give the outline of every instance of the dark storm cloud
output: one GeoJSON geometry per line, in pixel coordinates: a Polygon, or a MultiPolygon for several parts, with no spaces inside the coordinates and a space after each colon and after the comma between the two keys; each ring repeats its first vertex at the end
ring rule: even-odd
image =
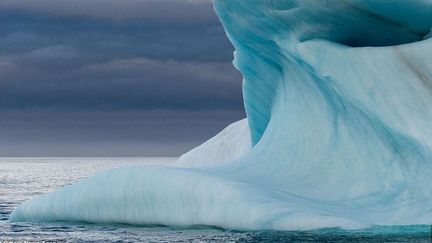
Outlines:
{"type": "MultiPolygon", "coordinates": [[[[29,109],[84,110],[140,110],[163,109],[208,110],[242,110],[242,105],[240,76],[229,63],[205,62],[190,62],[170,60],[155,60],[143,58],[123,59],[99,63],[90,64],[77,68],[69,69],[62,67],[61,58],[79,59],[78,54],[68,53],[61,57],[57,56],[58,65],[54,60],[43,60],[43,58],[36,58],[41,62],[33,65],[31,60],[20,60],[26,64],[18,65],[7,60],[0,60],[0,68],[4,71],[0,72],[0,79],[5,81],[0,82],[0,109],[6,110],[15,109],[29,109]],[[46,65],[51,67],[44,69],[36,66],[46,65]],[[24,70],[21,66],[30,66],[24,70]],[[60,73],[58,69],[63,69],[60,73]]],[[[54,49],[66,52],[64,47],[55,47],[54,49]]]]}
{"type": "Polygon", "coordinates": [[[57,16],[84,16],[98,18],[109,18],[118,20],[134,18],[139,18],[152,19],[163,22],[168,21],[183,22],[197,21],[215,22],[210,0],[90,0],[76,0],[72,1],[66,0],[22,0],[18,1],[14,0],[2,0],[0,3],[0,10],[16,10],[29,11],[57,16]]]}
{"type": "Polygon", "coordinates": [[[60,45],[72,46],[83,51],[93,58],[105,59],[122,57],[143,56],[150,58],[173,58],[177,59],[210,60],[226,61],[232,58],[232,48],[226,39],[223,29],[214,14],[208,16],[216,21],[205,22],[197,20],[186,22],[176,21],[166,22],[162,20],[167,16],[159,15],[160,20],[154,19],[149,20],[144,18],[120,20],[104,19],[96,19],[88,17],[49,16],[33,12],[11,11],[0,11],[0,22],[2,26],[0,30],[0,55],[30,52],[45,47],[60,45]]]}
{"type": "Polygon", "coordinates": [[[244,117],[241,90],[241,76],[231,65],[233,49],[208,0],[38,0],[0,0],[0,155],[131,155],[178,154],[202,142],[231,122],[244,117]]]}
{"type": "Polygon", "coordinates": [[[198,109],[242,109],[240,82],[241,78],[231,66],[232,48],[226,39],[224,32],[213,12],[209,2],[197,1],[99,1],[59,1],[43,0],[36,3],[32,1],[0,1],[0,20],[5,28],[0,29],[0,62],[0,109],[54,108],[59,109],[155,109],[163,108],[198,109]]]}

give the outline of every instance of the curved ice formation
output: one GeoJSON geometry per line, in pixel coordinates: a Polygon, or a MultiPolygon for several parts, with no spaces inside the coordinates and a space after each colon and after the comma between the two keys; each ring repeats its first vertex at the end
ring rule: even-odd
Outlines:
{"type": "MultiPolygon", "coordinates": [[[[103,173],[57,191],[31,200],[18,207],[10,218],[15,221],[84,221],[98,223],[158,224],[182,226],[209,225],[235,229],[267,229],[280,230],[328,227],[354,228],[375,225],[432,224],[432,39],[428,39],[432,23],[432,0],[394,0],[390,1],[354,0],[214,0],[215,8],[235,48],[235,66],[244,74],[244,97],[253,148],[239,159],[216,166],[187,168],[169,167],[138,167],[118,169],[103,173]]],[[[219,151],[210,145],[193,154],[205,162],[207,151],[219,151]]]]}

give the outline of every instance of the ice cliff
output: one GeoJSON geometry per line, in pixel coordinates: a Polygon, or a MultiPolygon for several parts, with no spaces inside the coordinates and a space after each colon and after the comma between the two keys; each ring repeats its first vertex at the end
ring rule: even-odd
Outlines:
{"type": "Polygon", "coordinates": [[[229,0],[214,0],[215,9],[236,50],[234,64],[244,75],[244,100],[248,121],[239,124],[181,158],[178,167],[137,167],[117,169],[97,175],[49,194],[40,196],[24,203],[15,210],[11,217],[12,221],[81,221],[97,223],[123,223],[145,225],[151,224],[181,226],[208,225],[234,229],[284,230],[329,227],[356,228],[377,225],[432,224],[432,42],[429,38],[432,25],[432,0],[426,0],[229,0]]]}

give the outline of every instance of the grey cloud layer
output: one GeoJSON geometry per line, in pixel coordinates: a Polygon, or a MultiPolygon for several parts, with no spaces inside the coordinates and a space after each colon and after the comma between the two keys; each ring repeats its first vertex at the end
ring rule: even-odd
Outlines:
{"type": "MultiPolygon", "coordinates": [[[[242,110],[241,91],[241,77],[231,66],[232,49],[208,2],[194,1],[134,1],[100,1],[61,1],[55,5],[52,0],[34,1],[0,1],[0,21],[6,26],[0,30],[0,60],[0,109],[6,110],[21,109],[109,110],[130,109],[213,109],[242,110]],[[115,20],[94,18],[99,12],[108,13],[121,10],[122,8],[141,9],[139,18],[115,20]],[[167,15],[179,21],[166,22],[167,15]],[[41,11],[52,13],[54,15],[42,15],[41,11]],[[69,14],[82,11],[78,16],[69,14]],[[204,16],[210,21],[201,21],[204,16]]],[[[135,16],[133,12],[128,11],[129,16],[135,16]]]]}
{"type": "Polygon", "coordinates": [[[46,70],[33,67],[26,70],[21,69],[19,65],[0,59],[0,66],[3,70],[0,74],[0,92],[1,99],[0,110],[27,109],[86,110],[142,110],[161,109],[214,110],[220,109],[229,110],[241,110],[242,106],[240,76],[229,63],[205,62],[181,62],[173,60],[155,60],[143,58],[114,60],[104,63],[89,64],[75,69],[65,69],[60,72],[55,68],[46,70]]]}
{"type": "Polygon", "coordinates": [[[143,112],[66,112],[2,112],[0,123],[0,156],[132,156],[156,156],[161,155],[176,156],[198,145],[217,133],[228,123],[241,118],[242,114],[237,112],[213,111],[202,111],[158,110],[143,112]]]}
{"type": "Polygon", "coordinates": [[[0,3],[0,10],[19,10],[30,11],[57,16],[84,16],[98,18],[127,19],[132,18],[137,18],[154,19],[160,21],[207,21],[212,22],[216,21],[211,6],[211,1],[207,0],[90,0],[76,0],[72,1],[68,0],[40,0],[36,1],[32,0],[2,0],[0,3]]]}
{"type": "Polygon", "coordinates": [[[203,142],[231,122],[244,117],[241,89],[241,76],[231,65],[233,49],[226,37],[209,1],[172,0],[0,0],[0,156],[18,156],[131,155],[177,155],[203,142]]]}

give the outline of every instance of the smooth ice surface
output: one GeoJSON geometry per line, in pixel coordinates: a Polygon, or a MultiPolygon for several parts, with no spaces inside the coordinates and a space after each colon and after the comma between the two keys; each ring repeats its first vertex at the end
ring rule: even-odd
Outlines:
{"type": "Polygon", "coordinates": [[[432,224],[432,71],[432,39],[428,39],[432,25],[432,0],[398,0],[386,1],[364,0],[214,0],[215,8],[236,50],[234,63],[244,76],[244,98],[253,149],[229,163],[220,163],[215,153],[225,156],[224,151],[212,146],[220,146],[220,142],[212,142],[191,153],[191,165],[196,164],[195,158],[202,158],[201,166],[190,168],[149,166],[117,169],[100,174],[55,192],[27,201],[16,209],[10,219],[16,221],[82,221],[98,223],[126,223],[143,225],[156,224],[181,226],[208,225],[234,229],[262,229],[285,230],[329,227],[360,228],[375,225],[432,224]],[[211,154],[208,163],[221,165],[207,166],[206,156],[211,154]]]}
{"type": "Polygon", "coordinates": [[[250,133],[247,118],[230,125],[217,135],[198,147],[181,156],[178,160],[177,166],[182,167],[189,167],[212,166],[230,162],[249,152],[252,146],[251,143],[250,133]]]}

